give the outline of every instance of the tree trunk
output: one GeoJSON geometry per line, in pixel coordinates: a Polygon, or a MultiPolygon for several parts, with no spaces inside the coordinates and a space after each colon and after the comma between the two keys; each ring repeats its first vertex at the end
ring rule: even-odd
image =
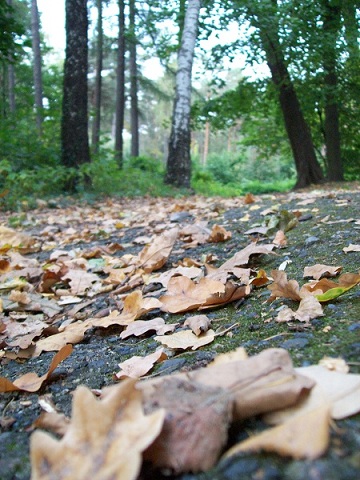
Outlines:
{"type": "MultiPolygon", "coordinates": [[[[11,57],[9,58],[10,62],[7,67],[8,73],[7,71],[8,89],[8,93],[9,113],[14,114],[16,109],[15,90],[15,71],[14,66],[12,62],[12,57],[11,57]]],[[[6,2],[11,8],[12,6],[12,0],[6,0],[6,2]]]]}
{"type": "MultiPolygon", "coordinates": [[[[283,115],[285,126],[290,143],[295,163],[297,175],[297,181],[294,188],[302,188],[323,181],[323,174],[320,165],[317,160],[311,136],[310,131],[304,117],[281,50],[281,46],[279,41],[277,32],[267,29],[262,28],[261,22],[258,22],[258,26],[263,48],[266,54],[267,62],[272,76],[272,80],[278,89],[279,95],[279,99],[283,115]]],[[[276,22],[274,19],[274,25],[276,28],[276,22]]]]}
{"type": "Polygon", "coordinates": [[[136,36],[135,17],[136,15],[135,0],[130,0],[129,5],[129,29],[130,37],[129,50],[130,72],[130,87],[131,109],[131,157],[139,157],[139,123],[138,100],[137,57],[137,43],[136,36]]]}
{"type": "Polygon", "coordinates": [[[94,100],[94,117],[92,127],[92,150],[94,154],[97,154],[99,150],[100,135],[101,115],[101,99],[102,77],[103,55],[103,32],[102,9],[102,0],[97,0],[98,19],[97,20],[97,31],[96,54],[95,85],[94,100]]]}
{"type": "Polygon", "coordinates": [[[191,141],[190,124],[191,92],[191,77],[195,45],[197,36],[199,13],[201,5],[201,0],[189,0],[186,12],[180,48],[178,55],[178,65],[176,77],[175,97],[170,138],[169,143],[169,149],[165,182],[175,186],[189,188],[191,181],[191,169],[190,146],[191,141]]]}
{"type": "Polygon", "coordinates": [[[42,75],[42,61],[40,45],[40,29],[39,14],[37,4],[37,0],[31,0],[31,21],[32,39],[33,61],[34,94],[35,94],[36,123],[36,125],[40,136],[42,132],[43,110],[43,98],[42,75]]]}
{"type": "MultiPolygon", "coordinates": [[[[81,165],[90,161],[88,130],[88,104],[87,99],[88,87],[87,82],[88,60],[88,29],[87,0],[66,0],[66,46],[64,70],[63,98],[62,113],[61,135],[62,151],[62,162],[65,166],[70,167],[77,168],[81,165]]],[[[70,191],[75,191],[77,182],[76,180],[67,186],[70,191]]],[[[86,179],[86,183],[89,184],[89,179],[86,179]]]]}
{"type": "Polygon", "coordinates": [[[338,92],[338,81],[336,69],[337,60],[336,43],[339,34],[340,26],[340,6],[334,6],[327,0],[323,0],[322,4],[323,12],[323,33],[322,38],[324,43],[323,52],[323,62],[325,75],[324,79],[325,111],[325,120],[324,124],[327,167],[327,179],[330,181],[344,181],[341,153],[339,111],[337,98],[338,92]]]}
{"type": "Polygon", "coordinates": [[[123,133],[124,123],[125,101],[125,9],[124,0],[118,0],[119,10],[119,21],[118,44],[117,73],[116,71],[116,100],[115,123],[115,158],[120,168],[123,166],[123,133]]]}

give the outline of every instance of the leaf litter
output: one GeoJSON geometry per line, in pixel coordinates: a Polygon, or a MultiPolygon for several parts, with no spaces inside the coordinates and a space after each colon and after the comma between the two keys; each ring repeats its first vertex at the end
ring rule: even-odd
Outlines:
{"type": "MultiPolygon", "coordinates": [[[[32,372],[29,378],[20,377],[12,382],[3,377],[0,384],[4,391],[18,390],[37,391],[47,381],[58,364],[70,354],[71,344],[82,342],[85,332],[117,326],[123,329],[119,337],[150,335],[151,330],[157,333],[156,340],[166,345],[168,352],[198,348],[213,341],[220,334],[209,329],[211,323],[204,314],[187,318],[183,325],[167,324],[159,316],[153,324],[146,314],[153,312],[178,313],[213,308],[244,299],[255,289],[267,285],[271,291],[270,302],[282,297],[299,303],[299,309],[290,315],[288,306],[279,311],[284,321],[299,320],[306,323],[323,314],[323,305],[359,284],[360,274],[343,274],[337,282],[327,280],[324,276],[338,276],[342,266],[313,265],[304,270],[304,276],[316,279],[300,287],[296,280],[287,280],[286,272],[274,270],[269,275],[262,269],[248,268],[251,258],[274,253],[274,248],[285,248],[290,240],[281,233],[296,228],[299,215],[273,209],[278,221],[268,221],[268,231],[262,230],[263,236],[276,234],[273,244],[266,244],[260,239],[239,250],[217,267],[210,264],[216,259],[198,260],[181,258],[181,252],[204,242],[229,242],[232,232],[217,224],[212,228],[200,227],[207,236],[200,241],[196,230],[167,227],[171,212],[191,210],[194,218],[206,207],[212,220],[219,216],[204,198],[191,204],[177,205],[150,213],[139,209],[132,219],[116,220],[110,204],[101,221],[105,229],[121,238],[125,229],[134,224],[152,228],[156,235],[144,236],[142,242],[134,241],[134,245],[146,244],[138,254],[122,254],[127,246],[104,247],[88,252],[80,248],[50,256],[44,261],[32,259],[31,264],[21,259],[20,251],[25,255],[38,249],[45,253],[52,250],[56,233],[46,239],[45,228],[41,240],[5,231],[0,283],[8,286],[2,289],[2,315],[0,332],[3,358],[38,356],[43,351],[58,351],[47,373],[41,377],[32,372]],[[105,314],[58,324],[66,313],[64,298],[81,300],[76,316],[89,304],[89,298],[103,294],[111,295],[117,307],[105,314]],[[21,333],[11,334],[9,320],[17,311],[26,317],[18,317],[25,327],[21,333]],[[27,321],[31,310],[42,313],[44,324],[35,321],[33,335],[27,321]],[[168,265],[176,242],[179,265],[168,265]],[[166,266],[171,267],[159,274],[153,274],[166,266]],[[55,306],[47,309],[46,301],[55,306]]],[[[98,401],[82,387],[74,400],[72,419],[59,420],[58,413],[52,412],[62,427],[46,427],[65,436],[59,441],[35,432],[31,442],[33,478],[111,478],[137,478],[143,455],[155,465],[175,472],[204,471],[215,465],[226,443],[228,429],[233,421],[277,410],[294,410],[288,419],[276,420],[279,425],[234,447],[226,455],[249,450],[269,450],[295,458],[316,458],[326,451],[329,440],[329,418],[345,418],[359,411],[359,376],[328,370],[331,375],[343,375],[334,382],[342,392],[341,398],[325,394],[310,407],[302,411],[303,397],[310,400],[322,383],[324,367],[294,370],[287,351],[268,349],[261,354],[235,361],[238,353],[229,354],[229,359],[215,361],[213,365],[185,374],[177,374],[143,382],[123,380],[113,387],[113,398],[117,397],[116,389],[126,392],[123,400],[136,414],[129,423],[115,424],[110,420],[101,428],[88,418],[89,408],[95,418],[104,414],[107,394],[105,389],[98,401]],[[138,433],[137,421],[157,414],[153,433],[138,433]],[[114,460],[112,451],[122,445],[133,458],[132,465],[126,471],[125,459],[114,460]],[[82,439],[91,444],[91,453],[85,466],[77,458],[82,439]],[[63,471],[62,458],[68,458],[68,474],[63,471]],[[139,408],[139,398],[144,407],[145,418],[139,408]],[[311,438],[312,429],[317,429],[318,435],[311,438]],[[138,434],[144,437],[138,446],[138,434]],[[310,428],[301,429],[305,421],[310,428]],[[207,446],[200,441],[207,438],[207,446]]],[[[129,377],[139,378],[149,372],[157,361],[167,357],[162,348],[145,357],[135,357],[119,364],[122,369],[113,379],[129,377]]],[[[77,234],[76,228],[69,227],[59,232],[58,245],[72,244],[77,234]]],[[[97,234],[94,214],[82,232],[82,241],[88,242],[97,234]]],[[[70,213],[65,214],[62,224],[83,222],[87,208],[76,211],[80,220],[74,222],[70,213]]],[[[248,197],[244,205],[256,202],[255,198],[248,197]]],[[[258,209],[258,205],[250,205],[249,213],[258,209]]],[[[113,409],[121,411],[120,403],[113,409]]],[[[50,226],[54,219],[48,218],[50,226]]]]}

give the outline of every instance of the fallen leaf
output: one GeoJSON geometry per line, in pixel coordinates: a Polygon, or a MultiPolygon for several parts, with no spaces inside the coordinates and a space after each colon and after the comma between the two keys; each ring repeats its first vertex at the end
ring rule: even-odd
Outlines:
{"type": "Polygon", "coordinates": [[[349,246],[348,247],[344,247],[343,250],[345,253],[354,252],[360,252],[360,245],[358,244],[349,244],[349,246]]]}
{"type": "Polygon", "coordinates": [[[175,242],[178,236],[179,229],[175,228],[172,228],[174,229],[168,230],[161,235],[155,238],[150,245],[146,246],[138,256],[138,263],[141,268],[147,273],[160,269],[166,262],[173,248],[175,242]]]}
{"type": "Polygon", "coordinates": [[[319,301],[313,295],[308,295],[300,301],[298,310],[294,311],[287,307],[283,308],[279,313],[276,319],[277,322],[287,322],[293,319],[299,320],[301,322],[309,323],[310,320],[317,318],[324,315],[322,307],[319,301]]]}
{"type": "Polygon", "coordinates": [[[205,315],[196,315],[186,319],[183,326],[187,326],[198,336],[203,333],[209,330],[209,329],[211,325],[211,320],[205,315]]]}
{"type": "Polygon", "coordinates": [[[268,300],[271,301],[278,297],[287,298],[298,301],[301,300],[299,283],[295,280],[288,280],[287,275],[284,271],[272,270],[271,275],[275,281],[267,287],[272,293],[268,300]]]}
{"type": "Polygon", "coordinates": [[[287,239],[283,231],[282,230],[278,230],[275,235],[273,242],[276,246],[281,247],[285,247],[287,244],[287,239]]]}
{"type": "Polygon", "coordinates": [[[120,371],[113,376],[117,379],[121,379],[126,377],[135,378],[139,378],[147,374],[153,367],[155,363],[159,363],[167,358],[163,348],[162,348],[144,357],[134,356],[127,360],[118,364],[120,371]]]}
{"type": "Polygon", "coordinates": [[[215,337],[215,333],[213,330],[209,330],[199,336],[195,335],[191,330],[183,330],[170,335],[159,336],[155,336],[154,339],[159,342],[168,347],[168,348],[185,350],[190,349],[195,350],[200,347],[212,342],[215,337]]]}
{"type": "Polygon", "coordinates": [[[284,456],[291,457],[295,459],[307,459],[314,460],[324,454],[328,446],[330,437],[329,428],[330,415],[329,406],[323,405],[321,407],[308,411],[290,418],[285,422],[276,427],[269,429],[238,444],[233,447],[225,453],[225,459],[240,452],[258,452],[262,450],[269,452],[274,452],[284,456]]]}
{"type": "Polygon", "coordinates": [[[8,228],[0,225],[0,250],[3,250],[7,247],[11,248],[16,247],[21,247],[25,248],[30,247],[34,245],[35,241],[32,237],[22,232],[19,232],[13,229],[8,228]]]}
{"type": "Polygon", "coordinates": [[[343,358],[336,358],[325,356],[319,361],[319,365],[323,366],[329,370],[344,373],[348,373],[349,371],[349,367],[348,365],[343,358]]]}
{"type": "Polygon", "coordinates": [[[225,286],[220,282],[216,280],[212,280],[206,277],[200,279],[199,283],[196,283],[187,277],[180,276],[176,277],[172,277],[168,284],[168,293],[160,297],[160,301],[162,302],[162,310],[171,313],[177,313],[195,309],[204,304],[209,297],[214,294],[222,294],[225,290],[225,286]]]}
{"type": "Polygon", "coordinates": [[[4,377],[0,377],[0,392],[5,392],[16,391],[21,390],[29,392],[35,392],[40,389],[43,383],[48,379],[59,363],[68,357],[71,353],[74,348],[70,345],[66,345],[54,356],[50,365],[49,369],[47,373],[40,377],[35,373],[31,372],[21,376],[13,382],[12,382],[4,377]]]}
{"type": "Polygon", "coordinates": [[[208,242],[213,243],[217,243],[226,241],[230,239],[232,235],[231,232],[227,231],[224,227],[215,224],[212,228],[211,232],[207,240],[208,242]]]}
{"type": "Polygon", "coordinates": [[[316,265],[305,267],[303,276],[306,277],[311,277],[318,280],[322,277],[327,276],[325,277],[330,276],[330,277],[338,275],[341,272],[342,268],[341,266],[334,267],[321,264],[316,264],[316,265]]]}
{"type": "Polygon", "coordinates": [[[132,335],[136,336],[140,336],[151,331],[155,331],[159,335],[163,335],[169,332],[173,332],[177,325],[178,324],[165,324],[165,320],[161,317],[157,317],[150,320],[137,320],[127,325],[126,329],[121,332],[120,337],[121,339],[127,338],[132,335]]]}
{"type": "Polygon", "coordinates": [[[75,391],[73,403],[73,411],[70,425],[61,441],[56,440],[47,433],[37,431],[32,434],[30,444],[30,450],[32,470],[32,480],[64,479],[69,480],[108,480],[112,479],[135,480],[139,474],[142,458],[142,452],[151,444],[161,431],[165,414],[164,410],[158,410],[150,415],[144,415],[141,403],[141,392],[136,389],[136,382],[132,380],[127,380],[118,385],[108,387],[106,395],[102,400],[97,400],[87,387],[81,386],[75,391]]]}
{"type": "Polygon", "coordinates": [[[156,467],[171,469],[175,474],[187,471],[198,472],[207,470],[215,465],[223,447],[226,443],[228,428],[231,420],[232,406],[232,400],[230,395],[220,388],[205,386],[194,382],[168,377],[153,389],[144,392],[144,400],[145,410],[150,412],[160,407],[166,409],[166,414],[163,428],[159,436],[151,446],[145,451],[144,458],[151,461],[156,467]]]}
{"type": "Polygon", "coordinates": [[[45,412],[47,411],[41,413],[39,417],[33,422],[31,427],[34,429],[37,428],[47,430],[57,435],[62,436],[66,433],[70,424],[70,419],[62,413],[56,412],[45,412]]]}

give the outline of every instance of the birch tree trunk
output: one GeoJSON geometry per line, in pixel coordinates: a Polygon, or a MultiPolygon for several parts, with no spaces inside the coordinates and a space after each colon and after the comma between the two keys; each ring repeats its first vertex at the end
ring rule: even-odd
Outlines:
{"type": "Polygon", "coordinates": [[[175,98],[172,119],[172,124],[169,145],[169,149],[165,182],[175,186],[189,188],[191,181],[191,169],[190,146],[191,141],[190,122],[191,96],[191,77],[195,46],[198,30],[199,15],[201,4],[201,0],[189,0],[185,16],[180,49],[178,55],[178,64],[176,77],[175,98]]]}
{"type": "Polygon", "coordinates": [[[42,76],[42,62],[40,44],[40,28],[39,15],[37,3],[37,0],[31,0],[31,21],[32,39],[33,61],[34,94],[35,94],[36,123],[36,125],[40,136],[42,132],[43,110],[43,99],[42,76]]]}
{"type": "Polygon", "coordinates": [[[117,67],[116,78],[116,99],[115,122],[115,158],[120,168],[123,166],[123,133],[124,123],[125,101],[125,7],[124,0],[118,0],[119,12],[119,19],[118,42],[117,67]]]}

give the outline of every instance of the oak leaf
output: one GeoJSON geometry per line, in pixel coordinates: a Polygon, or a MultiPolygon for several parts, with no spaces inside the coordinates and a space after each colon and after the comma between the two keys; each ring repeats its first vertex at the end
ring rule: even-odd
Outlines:
{"type": "Polygon", "coordinates": [[[132,335],[139,336],[144,334],[150,331],[155,331],[159,335],[163,335],[169,332],[173,332],[177,325],[178,324],[165,324],[164,318],[159,317],[149,320],[137,320],[127,325],[126,329],[120,334],[120,338],[124,339],[132,335]]]}
{"type": "Polygon", "coordinates": [[[153,338],[169,348],[185,350],[190,349],[195,350],[200,347],[212,342],[216,336],[214,331],[210,329],[204,333],[198,336],[194,334],[191,330],[186,330],[180,331],[170,335],[157,336],[153,338]]]}
{"type": "Polygon", "coordinates": [[[287,298],[298,301],[302,300],[301,299],[299,283],[295,280],[288,280],[287,275],[284,271],[272,270],[271,275],[275,281],[267,287],[272,293],[268,300],[271,301],[278,297],[287,298]]]}
{"type": "Polygon", "coordinates": [[[183,326],[187,326],[198,336],[203,333],[209,330],[209,328],[211,325],[211,320],[205,315],[196,315],[186,319],[183,326]]]}
{"type": "Polygon", "coordinates": [[[311,277],[317,280],[321,278],[322,277],[335,276],[341,272],[342,268],[341,266],[336,266],[336,267],[324,265],[322,264],[316,264],[316,265],[305,267],[303,276],[306,277],[311,277]]]}
{"type": "Polygon", "coordinates": [[[215,243],[224,242],[230,239],[232,235],[230,231],[228,231],[223,227],[216,224],[212,227],[212,228],[211,232],[207,240],[207,241],[211,243],[215,243]]]}
{"type": "Polygon", "coordinates": [[[146,246],[139,255],[137,260],[140,267],[147,273],[160,269],[166,262],[173,248],[175,242],[178,236],[178,228],[173,228],[173,229],[166,231],[161,235],[155,238],[150,245],[146,246]]]}
{"type": "Polygon", "coordinates": [[[71,353],[74,348],[70,345],[66,345],[54,356],[50,365],[47,373],[40,377],[34,372],[30,372],[18,378],[13,382],[12,382],[4,377],[0,377],[0,392],[5,392],[16,391],[21,390],[29,392],[35,392],[40,389],[43,383],[48,379],[59,363],[68,357],[71,353]]]}
{"type": "Polygon", "coordinates": [[[142,460],[142,452],[150,445],[160,432],[164,419],[164,410],[159,409],[150,415],[144,415],[141,403],[142,393],[136,389],[136,382],[132,380],[126,380],[119,385],[108,387],[105,397],[99,401],[95,398],[89,389],[83,386],[78,387],[74,394],[72,420],[64,436],[59,442],[46,433],[37,431],[32,434],[30,446],[32,470],[32,480],[135,480],[139,473],[142,460]]]}
{"type": "Polygon", "coordinates": [[[225,287],[222,282],[210,279],[206,277],[200,279],[199,283],[196,283],[187,277],[180,276],[178,277],[172,277],[168,284],[168,293],[159,298],[162,303],[162,310],[171,313],[177,313],[195,309],[206,303],[206,300],[212,295],[217,295],[225,292],[225,287]]]}
{"type": "Polygon", "coordinates": [[[302,322],[309,323],[309,321],[320,316],[324,315],[322,307],[319,301],[315,297],[311,295],[307,295],[301,300],[299,305],[298,310],[294,311],[287,307],[283,308],[279,313],[276,319],[277,322],[287,322],[292,320],[293,318],[302,322]]]}
{"type": "Polygon", "coordinates": [[[119,379],[127,377],[134,378],[139,378],[147,374],[153,367],[155,363],[158,363],[168,358],[164,351],[162,347],[156,351],[144,357],[134,356],[125,361],[118,364],[121,370],[114,375],[116,379],[119,379]]]}

